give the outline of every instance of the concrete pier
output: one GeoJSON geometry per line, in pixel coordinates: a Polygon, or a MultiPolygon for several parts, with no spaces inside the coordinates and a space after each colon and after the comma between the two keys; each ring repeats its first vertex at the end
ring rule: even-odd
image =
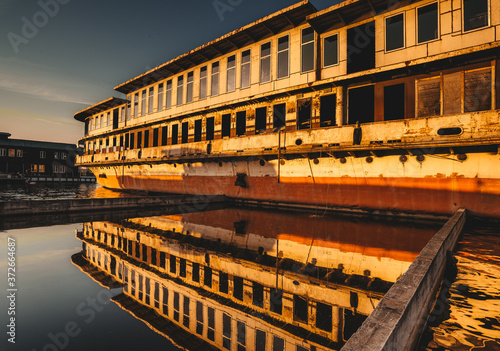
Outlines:
{"type": "Polygon", "coordinates": [[[413,350],[417,343],[430,311],[443,278],[448,253],[454,250],[465,223],[466,213],[464,209],[459,209],[433,237],[412,264],[408,270],[391,288],[356,333],[350,338],[341,351],[350,351],[367,350],[371,351],[392,350],[413,350]]]}

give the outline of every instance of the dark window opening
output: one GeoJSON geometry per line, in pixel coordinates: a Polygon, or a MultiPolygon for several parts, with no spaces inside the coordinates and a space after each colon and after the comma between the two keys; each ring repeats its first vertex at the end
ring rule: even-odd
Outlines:
{"type": "Polygon", "coordinates": [[[186,259],[182,258],[180,258],[179,263],[179,275],[182,277],[186,277],[186,259]]]}
{"type": "Polygon", "coordinates": [[[131,133],[130,136],[130,148],[133,149],[135,148],[135,133],[131,133]]]}
{"type": "Polygon", "coordinates": [[[270,292],[270,311],[274,312],[275,313],[282,314],[282,309],[283,305],[282,300],[283,293],[281,290],[271,289],[270,292]]]}
{"type": "Polygon", "coordinates": [[[162,146],[166,146],[168,143],[168,126],[164,126],[163,128],[162,126],[162,135],[161,139],[162,143],[161,144],[162,146]]]}
{"type": "Polygon", "coordinates": [[[307,300],[297,295],[294,295],[294,302],[293,315],[294,321],[297,321],[308,324],[308,304],[307,300]]]}
{"type": "Polygon", "coordinates": [[[194,263],[193,261],[192,266],[192,280],[195,282],[199,282],[200,280],[199,267],[200,269],[199,263],[194,263]]]}
{"type": "Polygon", "coordinates": [[[178,124],[176,124],[172,126],[172,145],[178,144],[178,124]]]}
{"type": "Polygon", "coordinates": [[[325,331],[330,332],[332,331],[332,306],[317,302],[316,319],[316,327],[325,331]]]}
{"type": "Polygon", "coordinates": [[[204,285],[210,288],[212,287],[212,270],[210,267],[206,266],[204,268],[204,285]]]}
{"type": "Polygon", "coordinates": [[[174,293],[174,319],[177,321],[179,321],[179,314],[180,298],[179,293],[175,292],[174,293]]]}
{"type": "Polygon", "coordinates": [[[267,107],[260,107],[262,108],[257,108],[255,114],[255,133],[258,134],[264,132],[265,132],[266,128],[267,114],[267,107]]]}
{"type": "Polygon", "coordinates": [[[418,35],[418,43],[421,43],[436,39],[438,38],[438,3],[433,3],[417,9],[418,35]]]}
{"type": "Polygon", "coordinates": [[[215,339],[215,316],[214,309],[208,306],[207,311],[208,323],[207,338],[212,341],[216,340],[215,339]]]}
{"type": "Polygon", "coordinates": [[[144,148],[148,148],[149,146],[149,130],[145,130],[144,133],[144,148]]]}
{"type": "Polygon", "coordinates": [[[258,307],[263,307],[264,294],[264,290],[262,285],[258,283],[254,282],[253,283],[253,304],[258,307]]]}
{"type": "Polygon", "coordinates": [[[196,120],[195,119],[194,130],[194,141],[196,142],[201,141],[202,137],[202,120],[200,119],[196,120]]]}
{"type": "Polygon", "coordinates": [[[181,143],[183,143],[183,144],[188,142],[189,132],[189,126],[188,122],[183,122],[182,125],[182,130],[181,143]]]}
{"type": "Polygon", "coordinates": [[[276,336],[274,336],[273,339],[273,351],[283,351],[284,349],[284,339],[280,338],[276,336]]]}
{"type": "Polygon", "coordinates": [[[230,137],[231,123],[231,114],[225,114],[223,115],[222,116],[222,138],[226,137],[230,137]]]}
{"type": "Polygon", "coordinates": [[[157,264],[157,253],[156,249],[152,248],[151,249],[151,264],[156,266],[157,264]]]}
{"type": "Polygon", "coordinates": [[[342,333],[343,341],[347,341],[359,328],[367,317],[363,315],[357,313],[350,310],[344,309],[343,317],[343,328],[342,333]]]}
{"type": "Polygon", "coordinates": [[[163,292],[162,309],[162,311],[164,315],[168,315],[168,289],[164,287],[162,288],[163,292]]]}
{"type": "Polygon", "coordinates": [[[311,107],[312,99],[308,98],[310,99],[302,99],[297,101],[297,113],[298,117],[297,122],[297,128],[298,130],[311,128],[311,107]]]}
{"type": "Polygon", "coordinates": [[[142,148],[142,131],[137,133],[137,147],[138,149],[142,148]]]}
{"type": "Polygon", "coordinates": [[[184,296],[183,307],[183,325],[188,328],[189,328],[189,321],[190,309],[189,311],[190,305],[190,300],[188,297],[184,296]]]}
{"type": "Polygon", "coordinates": [[[241,301],[243,301],[243,278],[235,276],[233,278],[233,296],[237,299],[241,301]]]}
{"type": "Polygon", "coordinates": [[[119,110],[118,108],[113,110],[113,129],[117,129],[118,128],[119,118],[119,110]]]}
{"type": "Polygon", "coordinates": [[[230,350],[231,348],[231,335],[232,331],[231,324],[231,317],[228,315],[224,313],[223,316],[223,348],[230,350]]]}
{"type": "Polygon", "coordinates": [[[256,345],[255,349],[258,350],[265,350],[266,348],[266,334],[264,331],[257,329],[256,332],[256,345]]]}
{"type": "Polygon", "coordinates": [[[130,134],[126,133],[128,134],[125,134],[125,148],[126,150],[129,149],[130,145],[130,134]]]}
{"type": "Polygon", "coordinates": [[[375,22],[373,21],[357,27],[351,28],[347,30],[347,73],[353,73],[373,68],[375,67],[375,22]]]}
{"type": "Polygon", "coordinates": [[[246,111],[240,111],[236,113],[236,135],[238,136],[245,135],[246,131],[246,111]]]}
{"type": "Polygon", "coordinates": [[[160,266],[161,268],[165,268],[166,254],[165,252],[160,252],[160,266]]]}
{"type": "Polygon", "coordinates": [[[403,82],[402,84],[398,84],[384,87],[384,120],[390,120],[405,119],[405,85],[403,82]]]}
{"type": "Polygon", "coordinates": [[[219,273],[219,292],[227,294],[228,292],[228,274],[221,271],[219,273]]]}
{"type": "Polygon", "coordinates": [[[330,95],[325,95],[320,98],[320,127],[328,127],[336,125],[336,94],[332,94],[330,95]]]}
{"type": "Polygon", "coordinates": [[[338,64],[338,35],[336,34],[331,36],[324,38],[323,43],[323,66],[326,67],[338,64]]]}
{"type": "Polygon", "coordinates": [[[147,246],[143,244],[142,245],[142,260],[146,262],[147,262],[148,259],[147,254],[147,246]]]}
{"type": "Polygon", "coordinates": [[[489,22],[488,7],[488,0],[463,0],[464,31],[474,30],[475,29],[488,26],[489,22]]]}
{"type": "Polygon", "coordinates": [[[362,87],[350,89],[349,94],[348,100],[349,108],[348,112],[349,116],[348,120],[350,124],[354,124],[359,121],[361,123],[368,123],[374,121],[374,86],[372,85],[362,87]]]}
{"type": "Polygon", "coordinates": [[[245,350],[246,340],[246,326],[243,322],[239,321],[237,321],[237,337],[238,351],[242,351],[245,350]]]}
{"type": "Polygon", "coordinates": [[[203,335],[203,324],[204,320],[203,311],[203,305],[201,302],[197,301],[196,306],[196,318],[197,322],[196,333],[200,335],[203,335]]]}
{"type": "Polygon", "coordinates": [[[277,58],[278,62],[277,77],[278,79],[286,77],[289,75],[289,36],[287,35],[278,39],[278,51],[277,58]]]}
{"type": "Polygon", "coordinates": [[[176,273],[176,256],[172,255],[170,255],[170,272],[174,274],[176,273]]]}
{"type": "Polygon", "coordinates": [[[399,14],[388,18],[387,17],[385,22],[386,24],[386,51],[389,51],[404,47],[404,14],[399,14]]]}
{"type": "Polygon", "coordinates": [[[153,145],[151,146],[156,147],[157,147],[159,143],[159,132],[158,128],[154,128],[156,129],[153,129],[153,145]]]}
{"type": "Polygon", "coordinates": [[[159,309],[158,308],[160,307],[159,303],[160,299],[160,286],[158,282],[155,282],[154,299],[155,303],[154,304],[155,308],[159,309]]]}
{"type": "Polygon", "coordinates": [[[206,119],[206,140],[214,140],[214,117],[210,117],[206,119]]]}
{"type": "Polygon", "coordinates": [[[279,104],[273,106],[273,128],[275,132],[285,126],[286,114],[286,104],[279,104]]]}

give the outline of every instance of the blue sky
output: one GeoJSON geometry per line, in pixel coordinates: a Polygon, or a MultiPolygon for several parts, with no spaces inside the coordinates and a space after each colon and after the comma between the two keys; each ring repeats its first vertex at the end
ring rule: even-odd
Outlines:
{"type": "MultiPolygon", "coordinates": [[[[112,89],[121,83],[194,48],[251,22],[293,4],[299,0],[187,0],[183,1],[153,0],[134,1],[128,0],[0,0],[0,132],[10,132],[13,138],[75,143],[83,134],[83,124],[73,119],[74,113],[111,96],[121,96],[112,89]],[[225,13],[218,13],[215,6],[216,2],[227,5],[225,13]]],[[[312,0],[313,5],[319,10],[340,2],[336,0],[312,0]]]]}

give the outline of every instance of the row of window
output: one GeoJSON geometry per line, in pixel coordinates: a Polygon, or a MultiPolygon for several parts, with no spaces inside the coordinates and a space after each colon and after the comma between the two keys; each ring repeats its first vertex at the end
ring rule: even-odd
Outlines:
{"type": "MultiPolygon", "coordinates": [[[[125,281],[124,291],[137,298],[140,302],[159,310],[164,315],[172,319],[190,330],[191,304],[195,302],[196,334],[206,338],[211,341],[215,342],[216,326],[216,310],[209,306],[205,306],[201,301],[192,301],[190,297],[183,295],[176,291],[172,291],[160,283],[142,275],[138,272],[120,263],[116,264],[116,259],[111,255],[111,273],[125,281]],[[168,297],[173,292],[171,305],[168,297]]],[[[222,312],[222,345],[224,349],[232,350],[233,327],[236,326],[236,350],[245,351],[247,346],[247,326],[243,321],[235,320],[235,325],[229,314],[222,312]]],[[[97,265],[107,267],[109,257],[85,245],[84,252],[89,259],[97,265]]],[[[267,332],[255,328],[255,350],[266,350],[267,340],[267,332]]],[[[273,334],[272,339],[272,351],[281,351],[285,350],[285,340],[273,334]]],[[[296,351],[307,351],[303,346],[297,345],[296,351]]],[[[318,302],[318,313],[321,317],[323,313],[318,302]]],[[[330,325],[331,323],[331,311],[330,313],[330,325]]]]}
{"type": "MultiPolygon", "coordinates": [[[[14,157],[18,157],[20,158],[24,156],[24,154],[23,150],[9,149],[8,148],[8,153],[6,148],[0,148],[0,157],[5,156],[14,157]]],[[[62,152],[55,152],[54,155],[54,159],[63,159],[63,160],[67,158],[67,154],[62,152]]],[[[46,151],[40,151],[40,159],[45,159],[47,155],[46,151]]]]}
{"type": "MultiPolygon", "coordinates": [[[[36,164],[31,164],[31,172],[34,173],[45,173],[45,165],[41,164],[40,165],[36,164]]],[[[53,173],[59,173],[63,174],[66,173],[66,166],[62,165],[52,165],[53,173]]]]}
{"type": "MultiPolygon", "coordinates": [[[[417,38],[417,43],[419,44],[438,39],[439,37],[439,14],[438,3],[434,2],[417,8],[416,12],[417,38]]],[[[463,31],[465,32],[489,26],[489,11],[488,0],[463,0],[463,31]]],[[[405,47],[405,12],[385,18],[385,51],[391,51],[405,47]]]]}

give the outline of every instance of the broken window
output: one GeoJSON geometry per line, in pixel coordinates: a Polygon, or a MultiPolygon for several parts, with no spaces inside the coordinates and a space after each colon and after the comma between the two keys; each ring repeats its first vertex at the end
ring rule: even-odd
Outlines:
{"type": "Polygon", "coordinates": [[[323,66],[326,67],[338,64],[338,35],[336,34],[324,38],[323,43],[323,66]]]}
{"type": "Polygon", "coordinates": [[[200,68],[200,78],[199,99],[202,100],[200,99],[205,99],[207,95],[207,66],[205,66],[200,68]]]}
{"type": "Polygon", "coordinates": [[[225,114],[223,115],[222,116],[222,138],[226,137],[230,137],[231,123],[231,114],[225,114]]]}
{"type": "Polygon", "coordinates": [[[309,99],[305,99],[297,100],[297,129],[307,129],[311,128],[311,113],[312,109],[311,108],[312,100],[310,97],[309,99]]]}
{"type": "Polygon", "coordinates": [[[211,83],[211,96],[215,96],[219,94],[219,62],[215,62],[213,63],[212,64],[211,83]]]}
{"type": "Polygon", "coordinates": [[[357,313],[357,312],[346,309],[343,309],[343,319],[342,338],[345,343],[359,328],[366,319],[368,317],[363,315],[357,313]]]}
{"type": "Polygon", "coordinates": [[[468,31],[483,27],[489,26],[489,19],[488,0],[463,0],[463,13],[464,31],[468,31]]]}
{"type": "Polygon", "coordinates": [[[441,111],[441,77],[434,77],[436,78],[423,79],[417,81],[417,116],[420,117],[436,116],[440,115],[441,111]]]}
{"type": "Polygon", "coordinates": [[[308,323],[308,303],[306,299],[301,297],[297,295],[294,295],[293,299],[294,303],[293,313],[294,321],[298,321],[304,323],[308,323]]]}
{"type": "Polygon", "coordinates": [[[401,83],[384,87],[384,120],[390,120],[405,119],[405,84],[401,83]]]}
{"type": "MultiPolygon", "coordinates": [[[[146,109],[147,105],[146,104],[147,91],[145,88],[142,92],[141,109],[141,115],[146,115],[146,109]]],[[[101,123],[102,121],[102,116],[101,118],[101,123]]],[[[102,125],[101,126],[102,128],[102,125]]]]}
{"type": "Polygon", "coordinates": [[[240,111],[236,113],[236,135],[238,136],[245,135],[246,131],[246,111],[240,111]]]}
{"type": "Polygon", "coordinates": [[[243,301],[243,278],[235,276],[233,278],[233,296],[237,299],[241,301],[243,301]]]}
{"type": "Polygon", "coordinates": [[[317,302],[316,315],[316,327],[325,331],[330,332],[332,331],[332,306],[317,302]]]}
{"type": "Polygon", "coordinates": [[[148,103],[148,112],[149,114],[153,113],[153,109],[154,89],[155,88],[151,87],[149,88],[148,103]]]}
{"type": "Polygon", "coordinates": [[[457,73],[445,74],[443,76],[443,115],[461,113],[462,109],[462,98],[463,94],[462,89],[462,82],[463,72],[455,72],[457,73]]]}
{"type": "Polygon", "coordinates": [[[236,86],[236,57],[237,56],[233,55],[227,58],[227,75],[226,90],[227,92],[231,92],[235,90],[236,86]]]}
{"type": "Polygon", "coordinates": [[[214,140],[214,117],[208,117],[206,120],[206,140],[214,140]]]}
{"type": "Polygon", "coordinates": [[[250,71],[251,51],[247,50],[242,52],[241,57],[241,83],[240,88],[246,88],[250,86],[250,71]]]}
{"type": "Polygon", "coordinates": [[[274,105],[273,108],[273,128],[275,132],[285,126],[286,110],[286,104],[282,104],[274,105]]]}
{"type": "Polygon", "coordinates": [[[260,68],[260,83],[265,83],[270,81],[271,79],[271,43],[269,42],[261,45],[260,68]]]}
{"type": "Polygon", "coordinates": [[[374,121],[374,85],[368,85],[363,87],[353,88],[349,89],[348,94],[348,124],[354,124],[359,121],[361,123],[368,123],[374,121]]]}
{"type": "Polygon", "coordinates": [[[190,73],[189,71],[187,75],[186,92],[186,103],[189,103],[193,101],[193,89],[194,77],[194,73],[192,70],[190,73]]]}
{"type": "Polygon", "coordinates": [[[347,30],[347,73],[354,73],[373,68],[375,67],[375,22],[373,21],[347,30]]]}
{"type": "Polygon", "coordinates": [[[189,134],[189,126],[188,122],[183,122],[182,125],[182,130],[181,143],[183,143],[183,144],[188,142],[189,134]]]}
{"type": "Polygon", "coordinates": [[[421,7],[417,9],[418,40],[418,43],[421,43],[433,40],[438,38],[438,3],[433,3],[428,5],[421,7]]]}
{"type": "Polygon", "coordinates": [[[389,51],[405,47],[404,46],[404,14],[402,13],[397,15],[386,18],[385,22],[386,28],[385,27],[386,33],[386,51],[389,51]]]}
{"type": "Polygon", "coordinates": [[[173,145],[178,144],[178,124],[176,124],[172,126],[172,140],[171,144],[173,145]]]}
{"type": "Polygon", "coordinates": [[[260,107],[262,108],[257,108],[255,114],[255,133],[258,134],[264,132],[265,132],[266,128],[267,112],[267,107],[260,107]]]}
{"type": "Polygon", "coordinates": [[[311,27],[302,30],[301,37],[301,71],[302,73],[314,70],[315,64],[314,60],[315,54],[315,47],[314,42],[315,36],[314,29],[311,27]]]}
{"type": "Polygon", "coordinates": [[[219,292],[227,294],[228,292],[228,274],[221,271],[219,271],[219,292]]]}
{"type": "Polygon", "coordinates": [[[264,289],[262,285],[258,283],[254,282],[253,283],[253,304],[258,307],[263,307],[263,301],[264,289]]]}
{"type": "Polygon", "coordinates": [[[327,95],[321,96],[320,101],[320,127],[328,127],[336,125],[336,94],[327,95]]]}
{"type": "Polygon", "coordinates": [[[278,45],[277,60],[278,58],[277,77],[278,79],[286,77],[289,75],[289,35],[278,38],[278,45]]]}
{"type": "Polygon", "coordinates": [[[202,137],[202,120],[200,119],[196,120],[195,119],[194,128],[194,141],[196,142],[201,141],[202,137]]]}

